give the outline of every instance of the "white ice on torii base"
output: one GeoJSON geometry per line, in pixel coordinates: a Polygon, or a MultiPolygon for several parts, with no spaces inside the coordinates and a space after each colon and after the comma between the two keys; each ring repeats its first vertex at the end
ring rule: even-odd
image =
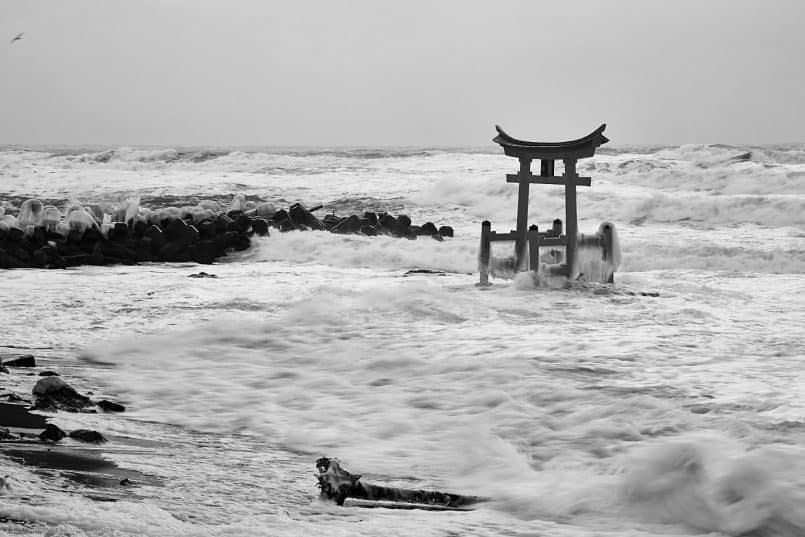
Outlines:
{"type": "Polygon", "coordinates": [[[604,222],[600,226],[596,234],[600,237],[604,235],[603,231],[605,226],[609,226],[611,230],[612,244],[610,247],[611,255],[606,259],[604,259],[602,249],[599,245],[592,246],[584,245],[583,241],[580,241],[582,245],[577,248],[577,272],[579,275],[579,279],[584,281],[606,283],[609,279],[617,270],[621,263],[622,257],[618,235],[616,228],[611,222],[604,222]]]}

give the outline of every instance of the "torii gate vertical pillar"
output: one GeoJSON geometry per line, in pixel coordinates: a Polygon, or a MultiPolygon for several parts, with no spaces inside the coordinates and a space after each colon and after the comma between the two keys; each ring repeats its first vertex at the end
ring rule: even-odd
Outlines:
{"type": "Polygon", "coordinates": [[[565,201],[566,217],[565,221],[566,233],[566,251],[567,277],[572,280],[577,277],[576,248],[577,250],[577,226],[576,187],[578,176],[576,172],[576,159],[564,159],[565,170],[563,175],[565,187],[565,201]]]}
{"type": "Polygon", "coordinates": [[[519,158],[520,168],[518,176],[519,180],[517,223],[515,241],[515,270],[519,272],[527,270],[528,257],[526,256],[528,225],[528,206],[530,189],[531,169],[531,164],[532,160],[527,158],[519,158]]]}

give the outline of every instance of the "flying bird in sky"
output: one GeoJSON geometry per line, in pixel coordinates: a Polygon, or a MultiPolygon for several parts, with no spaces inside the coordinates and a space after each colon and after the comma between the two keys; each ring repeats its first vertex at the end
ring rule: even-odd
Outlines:
{"type": "Polygon", "coordinates": [[[24,35],[24,33],[18,33],[10,42],[10,43],[14,43],[16,41],[21,40],[24,35]]]}

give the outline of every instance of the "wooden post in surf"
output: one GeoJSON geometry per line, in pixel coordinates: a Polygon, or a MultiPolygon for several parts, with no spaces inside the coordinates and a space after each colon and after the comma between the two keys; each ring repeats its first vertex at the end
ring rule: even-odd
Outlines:
{"type": "Polygon", "coordinates": [[[577,219],[576,196],[576,180],[578,176],[576,172],[576,159],[564,159],[565,170],[563,176],[565,179],[565,204],[566,216],[565,220],[566,238],[566,249],[565,262],[567,266],[567,275],[569,279],[575,279],[577,274],[577,259],[576,255],[577,243],[577,219]]]}
{"type": "Polygon", "coordinates": [[[553,237],[560,237],[562,234],[563,229],[563,225],[562,220],[557,218],[558,219],[554,219],[552,227],[551,233],[553,237]]]}
{"type": "MultiPolygon", "coordinates": [[[[498,134],[493,140],[503,148],[506,155],[520,159],[520,171],[516,174],[507,174],[507,183],[517,183],[519,188],[518,197],[517,229],[510,233],[497,233],[491,230],[491,225],[486,220],[482,225],[482,249],[480,258],[490,253],[484,250],[484,245],[492,241],[515,240],[515,271],[538,270],[538,246],[565,246],[565,262],[558,271],[570,279],[575,279],[577,270],[577,219],[576,186],[590,186],[592,180],[588,177],[579,177],[576,171],[576,163],[579,158],[593,157],[596,148],[609,140],[602,134],[606,127],[605,123],[585,137],[565,142],[533,142],[516,139],[507,134],[500,126],[495,126],[498,134]],[[533,241],[528,227],[528,204],[531,184],[565,185],[566,233],[561,235],[561,222],[552,229],[558,232],[542,237],[536,231],[533,241]],[[555,176],[555,160],[564,161],[565,170],[562,176],[555,176]],[[532,160],[540,160],[540,176],[530,173],[532,160]],[[537,252],[527,253],[527,247],[533,248],[537,252]]],[[[488,283],[488,272],[481,272],[481,285],[488,283]]]]}
{"type": "Polygon", "coordinates": [[[517,224],[515,242],[515,271],[519,272],[527,270],[527,259],[526,255],[528,224],[529,180],[531,176],[531,159],[525,158],[520,158],[520,170],[517,176],[519,184],[518,201],[517,224]]]}
{"type": "Polygon", "coordinates": [[[488,274],[491,251],[491,243],[490,239],[491,233],[491,223],[485,220],[482,224],[482,228],[478,261],[480,278],[479,286],[489,286],[489,272],[488,274]]]}
{"type": "Polygon", "coordinates": [[[529,269],[537,274],[539,267],[539,230],[537,225],[533,225],[529,227],[528,238],[529,260],[529,269]]]}
{"type": "MultiPolygon", "coordinates": [[[[601,235],[603,243],[604,260],[608,261],[611,264],[613,264],[613,255],[615,254],[616,246],[614,243],[613,235],[614,235],[613,225],[609,223],[604,223],[601,227],[601,235]]],[[[607,283],[614,283],[614,273],[609,275],[607,283]]]]}

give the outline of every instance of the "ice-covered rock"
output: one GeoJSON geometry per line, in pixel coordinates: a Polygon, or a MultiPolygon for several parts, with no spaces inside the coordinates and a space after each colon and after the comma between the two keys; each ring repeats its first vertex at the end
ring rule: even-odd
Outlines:
{"type": "Polygon", "coordinates": [[[208,209],[204,209],[197,207],[192,214],[194,223],[198,223],[214,219],[214,215],[213,211],[208,209]]]}
{"type": "Polygon", "coordinates": [[[112,212],[112,208],[107,205],[109,204],[91,204],[85,207],[96,220],[97,221],[102,222],[106,214],[112,212]]]}
{"type": "Polygon", "coordinates": [[[67,224],[69,225],[70,229],[82,233],[91,228],[97,226],[95,219],[86,211],[81,208],[71,211],[67,218],[67,224]]]}
{"type": "Polygon", "coordinates": [[[275,204],[270,202],[265,202],[258,205],[255,209],[255,216],[263,218],[271,218],[277,212],[277,208],[275,204]]]}
{"type": "Polygon", "coordinates": [[[43,211],[43,224],[46,230],[51,232],[56,231],[56,227],[62,220],[62,215],[60,211],[56,207],[52,206],[46,206],[43,211]]]}
{"type": "Polygon", "coordinates": [[[56,225],[55,229],[56,233],[66,238],[69,234],[70,230],[70,225],[65,222],[60,222],[56,225]]]}
{"type": "Polygon", "coordinates": [[[160,225],[161,210],[156,209],[148,212],[146,216],[148,224],[153,225],[160,225]]]}
{"type": "Polygon", "coordinates": [[[5,215],[0,218],[0,230],[7,232],[12,228],[21,229],[16,217],[12,215],[5,215]]]}
{"type": "Polygon", "coordinates": [[[173,221],[181,218],[181,212],[179,208],[175,207],[167,207],[159,210],[159,222],[167,220],[168,221],[173,221]]]}
{"type": "Polygon", "coordinates": [[[204,200],[198,203],[198,207],[202,209],[210,210],[215,214],[222,212],[218,203],[212,200],[204,200]]]}
{"type": "Polygon", "coordinates": [[[124,202],[124,210],[125,212],[123,221],[127,223],[133,222],[139,210],[140,201],[140,197],[135,197],[129,199],[124,202]]]}
{"type": "Polygon", "coordinates": [[[230,211],[242,211],[246,210],[246,200],[244,194],[236,194],[233,199],[230,205],[230,211]]]}
{"type": "Polygon", "coordinates": [[[24,228],[27,226],[39,227],[43,225],[43,213],[44,207],[41,201],[37,199],[28,199],[22,203],[19,215],[18,216],[19,225],[24,228]]]}

